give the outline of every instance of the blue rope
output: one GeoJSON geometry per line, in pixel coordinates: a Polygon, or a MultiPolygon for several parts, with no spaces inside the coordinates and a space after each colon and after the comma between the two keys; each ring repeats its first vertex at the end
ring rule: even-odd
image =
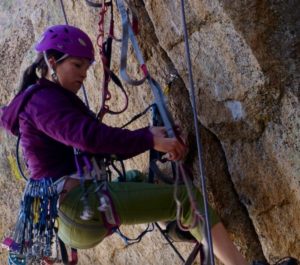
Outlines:
{"type": "Polygon", "coordinates": [[[136,238],[130,238],[123,234],[119,228],[117,228],[113,231],[116,233],[123,239],[127,247],[128,246],[129,246],[140,242],[144,236],[148,233],[153,231],[154,229],[154,224],[152,223],[150,224],[148,224],[145,230],[140,233],[136,238]]]}
{"type": "Polygon", "coordinates": [[[64,5],[63,0],[60,0],[61,5],[61,9],[62,9],[65,21],[66,24],[68,25],[67,15],[66,14],[64,5]]]}
{"type": "Polygon", "coordinates": [[[26,265],[26,257],[21,255],[18,255],[14,253],[10,252],[8,256],[8,264],[11,265],[26,265]]]}

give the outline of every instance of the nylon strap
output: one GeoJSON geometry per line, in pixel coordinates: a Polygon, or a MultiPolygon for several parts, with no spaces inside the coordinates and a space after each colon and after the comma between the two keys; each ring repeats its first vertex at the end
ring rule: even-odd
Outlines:
{"type": "Polygon", "coordinates": [[[97,118],[101,121],[106,113],[114,115],[120,114],[126,110],[128,106],[128,97],[126,92],[119,78],[110,69],[111,65],[112,43],[115,38],[114,33],[114,27],[113,8],[112,1],[106,2],[104,0],[102,4],[97,4],[87,0],[87,4],[93,7],[97,7],[101,9],[99,13],[100,19],[98,24],[99,26],[99,33],[97,39],[97,44],[99,48],[99,52],[102,63],[103,69],[103,73],[102,86],[101,90],[102,92],[101,105],[99,113],[97,114],[97,118]],[[111,99],[111,94],[109,90],[109,82],[112,80],[115,84],[121,91],[125,99],[125,103],[122,109],[118,111],[110,110],[110,107],[105,102],[111,99]],[[104,42],[105,29],[104,31],[105,23],[105,16],[109,6],[110,6],[110,23],[108,37],[104,42]]]}
{"type": "Polygon", "coordinates": [[[148,72],[145,64],[140,50],[134,34],[129,22],[126,9],[123,3],[123,1],[117,0],[116,0],[117,6],[119,10],[122,20],[122,36],[121,53],[120,70],[120,74],[123,80],[127,83],[134,86],[138,86],[144,83],[148,75],[148,72]],[[135,80],[130,77],[127,72],[127,60],[128,46],[129,38],[131,42],[136,56],[144,75],[144,77],[143,78],[139,80],[135,80]]]}

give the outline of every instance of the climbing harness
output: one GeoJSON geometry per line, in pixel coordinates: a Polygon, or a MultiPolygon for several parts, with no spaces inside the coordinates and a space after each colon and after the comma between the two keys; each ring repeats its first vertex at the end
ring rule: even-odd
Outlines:
{"type": "Polygon", "coordinates": [[[81,217],[82,220],[89,220],[94,214],[91,209],[88,203],[88,196],[89,194],[85,187],[84,183],[86,174],[87,176],[88,174],[93,181],[96,187],[95,192],[97,197],[99,201],[99,205],[98,210],[103,213],[104,220],[108,230],[111,232],[112,229],[118,227],[119,221],[115,213],[113,213],[112,206],[111,198],[109,196],[107,188],[107,183],[109,179],[107,169],[107,164],[105,163],[105,159],[103,159],[96,161],[95,157],[89,157],[85,154],[79,153],[81,154],[75,154],[75,158],[78,175],[79,175],[82,189],[84,194],[82,200],[84,207],[81,217]]]}

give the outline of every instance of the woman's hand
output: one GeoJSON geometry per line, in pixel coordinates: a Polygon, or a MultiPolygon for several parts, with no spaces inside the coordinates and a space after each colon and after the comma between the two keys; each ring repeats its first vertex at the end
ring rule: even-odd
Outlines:
{"type": "Polygon", "coordinates": [[[165,128],[163,127],[151,127],[150,130],[153,135],[154,145],[154,149],[161,152],[166,153],[166,158],[170,160],[182,160],[185,156],[187,152],[187,148],[182,139],[181,137],[179,141],[177,138],[167,138],[167,133],[165,128]]]}

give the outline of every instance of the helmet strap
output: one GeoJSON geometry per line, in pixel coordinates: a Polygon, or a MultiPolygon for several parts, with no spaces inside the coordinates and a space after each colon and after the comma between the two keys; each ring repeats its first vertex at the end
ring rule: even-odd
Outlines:
{"type": "MultiPolygon", "coordinates": [[[[47,57],[46,51],[43,51],[43,55],[45,62],[46,63],[48,68],[50,72],[51,78],[52,76],[53,81],[59,84],[59,81],[56,73],[52,66],[50,64],[47,57]]],[[[63,58],[65,56],[64,54],[63,58]]],[[[62,58],[58,59],[61,60],[61,59],[62,58]]]]}
{"type": "Polygon", "coordinates": [[[57,63],[63,60],[69,56],[69,54],[65,53],[64,55],[57,60],[56,59],[56,63],[57,63]]]}

